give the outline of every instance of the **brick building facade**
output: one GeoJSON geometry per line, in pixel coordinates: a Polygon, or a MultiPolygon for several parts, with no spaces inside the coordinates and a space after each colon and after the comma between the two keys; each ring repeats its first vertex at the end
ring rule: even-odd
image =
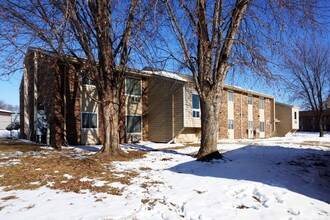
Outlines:
{"type": "MultiPolygon", "coordinates": [[[[26,56],[24,64],[24,73],[20,88],[21,134],[22,138],[47,143],[53,143],[57,145],[103,144],[103,123],[100,108],[96,101],[97,93],[92,81],[88,80],[87,73],[80,73],[78,62],[67,56],[65,61],[52,53],[38,49],[30,48],[26,56]]],[[[172,142],[192,142],[199,141],[201,135],[200,109],[199,98],[194,88],[193,80],[191,76],[146,68],[140,71],[136,70],[127,70],[125,82],[125,91],[123,91],[119,131],[121,142],[137,141],[172,142]]],[[[219,140],[225,138],[266,138],[276,135],[275,102],[274,97],[241,88],[225,85],[220,111],[219,140]]]]}

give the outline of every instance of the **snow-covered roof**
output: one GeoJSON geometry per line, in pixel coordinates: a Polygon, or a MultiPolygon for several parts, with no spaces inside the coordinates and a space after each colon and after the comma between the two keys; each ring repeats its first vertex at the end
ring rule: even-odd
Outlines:
{"type": "Polygon", "coordinates": [[[162,70],[156,70],[152,71],[148,70],[142,70],[142,72],[153,75],[156,75],[168,78],[177,80],[186,82],[187,80],[179,76],[178,74],[162,70]]]}
{"type": "Polygon", "coordinates": [[[2,109],[0,109],[0,112],[6,113],[10,113],[13,114],[15,112],[11,111],[2,109]]]}

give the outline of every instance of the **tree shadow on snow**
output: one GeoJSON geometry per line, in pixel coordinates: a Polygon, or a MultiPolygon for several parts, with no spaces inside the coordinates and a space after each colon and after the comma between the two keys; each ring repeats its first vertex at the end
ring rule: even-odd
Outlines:
{"type": "Polygon", "coordinates": [[[165,153],[181,155],[186,156],[192,156],[192,155],[184,153],[181,153],[175,150],[174,150],[167,148],[168,149],[160,148],[153,148],[148,146],[137,144],[129,143],[122,146],[122,149],[130,150],[134,150],[151,151],[157,151],[165,153]]]}
{"type": "Polygon", "coordinates": [[[100,150],[100,148],[93,146],[83,145],[85,146],[81,145],[83,146],[74,146],[74,148],[75,148],[88,151],[95,152],[99,152],[100,150]]]}
{"type": "Polygon", "coordinates": [[[249,145],[244,147],[223,153],[225,160],[214,160],[210,162],[204,162],[192,161],[176,165],[168,170],[175,172],[203,176],[258,182],[269,185],[284,188],[315,199],[330,203],[330,152],[321,150],[311,149],[301,149],[289,148],[278,146],[251,146],[249,145]]]}

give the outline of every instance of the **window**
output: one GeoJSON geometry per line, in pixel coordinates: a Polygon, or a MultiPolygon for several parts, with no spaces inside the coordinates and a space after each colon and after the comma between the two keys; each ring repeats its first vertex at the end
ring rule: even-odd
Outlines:
{"type": "Polygon", "coordinates": [[[141,79],[135,78],[126,78],[126,93],[127,95],[140,96],[142,95],[142,83],[141,79]]]}
{"type": "Polygon", "coordinates": [[[97,123],[98,119],[96,118],[98,118],[97,113],[91,112],[83,112],[82,115],[82,128],[85,129],[92,129],[97,128],[97,123]]]}
{"type": "Polygon", "coordinates": [[[253,130],[253,121],[248,121],[248,128],[249,130],[253,130]]]}
{"type": "Polygon", "coordinates": [[[228,101],[234,101],[234,92],[232,91],[228,91],[228,101]]]}
{"type": "Polygon", "coordinates": [[[248,105],[252,105],[253,101],[253,99],[252,95],[248,95],[248,105]]]}
{"type": "Polygon", "coordinates": [[[142,117],[140,116],[127,116],[126,119],[126,129],[127,133],[141,133],[141,131],[142,117]]]}
{"type": "Polygon", "coordinates": [[[260,132],[265,132],[265,122],[260,122],[260,132]]]}
{"type": "Polygon", "coordinates": [[[294,112],[294,119],[297,119],[297,112],[294,112]]]}
{"type": "Polygon", "coordinates": [[[200,100],[198,95],[196,94],[192,94],[192,116],[198,118],[200,117],[200,100]]]}
{"type": "Polygon", "coordinates": [[[96,85],[96,83],[94,79],[93,81],[90,73],[91,72],[86,72],[83,74],[82,81],[83,85],[96,85]]]}
{"type": "Polygon", "coordinates": [[[232,119],[228,119],[228,129],[234,129],[234,120],[232,119]]]}
{"type": "Polygon", "coordinates": [[[259,101],[259,107],[260,109],[264,109],[264,98],[260,98],[259,101]]]}

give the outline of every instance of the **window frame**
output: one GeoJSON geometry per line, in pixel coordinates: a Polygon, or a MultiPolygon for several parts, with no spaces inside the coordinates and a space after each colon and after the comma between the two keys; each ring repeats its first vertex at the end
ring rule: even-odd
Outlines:
{"type": "Polygon", "coordinates": [[[253,98],[252,94],[249,94],[248,97],[248,105],[253,105],[253,98]]]}
{"type": "Polygon", "coordinates": [[[82,81],[82,85],[87,86],[97,87],[96,86],[96,82],[95,80],[91,80],[90,77],[90,72],[89,71],[85,72],[82,76],[82,80],[81,78],[82,81]],[[86,82],[87,79],[87,84],[86,82]]]}
{"type": "Polygon", "coordinates": [[[98,130],[99,124],[98,117],[98,113],[96,112],[81,112],[81,129],[84,130],[98,130]],[[96,127],[84,127],[83,119],[83,115],[85,114],[90,115],[88,114],[96,115],[96,127]]]}
{"type": "Polygon", "coordinates": [[[142,115],[126,115],[125,122],[125,127],[126,127],[125,129],[127,134],[142,134],[143,126],[143,124],[142,119],[143,121],[142,115]],[[128,117],[140,117],[140,132],[132,131],[134,132],[129,132],[128,127],[128,117]]]}
{"type": "Polygon", "coordinates": [[[200,118],[201,116],[201,112],[200,99],[198,94],[192,94],[192,103],[191,101],[192,105],[192,117],[195,118],[200,118]],[[200,108],[194,108],[194,96],[198,98],[198,107],[200,108]]]}
{"type": "Polygon", "coordinates": [[[259,128],[260,133],[263,132],[265,132],[265,122],[264,121],[260,121],[259,128]]]}
{"type": "Polygon", "coordinates": [[[254,122],[252,121],[248,121],[248,129],[251,130],[252,129],[253,131],[254,126],[254,122]],[[252,126],[251,127],[251,125],[252,125],[252,126]]]}
{"type": "Polygon", "coordinates": [[[265,109],[265,101],[264,97],[260,97],[259,100],[259,109],[265,109]]]}
{"type": "Polygon", "coordinates": [[[234,130],[234,119],[228,119],[228,130],[234,130]],[[232,122],[232,123],[231,124],[231,122],[232,122]]]}
{"type": "Polygon", "coordinates": [[[137,77],[126,77],[125,80],[125,95],[128,96],[132,96],[141,97],[142,95],[142,79],[137,77]],[[139,80],[140,82],[140,94],[134,94],[128,93],[127,87],[129,79],[130,80],[139,80]]]}
{"type": "Polygon", "coordinates": [[[228,90],[228,102],[232,101],[233,103],[234,99],[234,91],[230,90],[228,90]]]}

